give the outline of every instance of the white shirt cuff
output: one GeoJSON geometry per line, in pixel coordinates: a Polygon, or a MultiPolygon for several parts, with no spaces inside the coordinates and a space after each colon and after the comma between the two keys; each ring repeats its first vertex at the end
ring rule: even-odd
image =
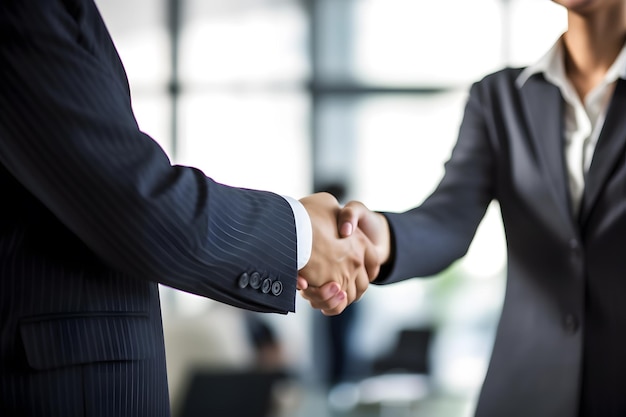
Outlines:
{"type": "Polygon", "coordinates": [[[282,196],[291,206],[295,220],[297,239],[297,268],[300,270],[305,267],[311,257],[312,247],[312,225],[308,213],[302,204],[297,200],[288,196],[282,196]]]}

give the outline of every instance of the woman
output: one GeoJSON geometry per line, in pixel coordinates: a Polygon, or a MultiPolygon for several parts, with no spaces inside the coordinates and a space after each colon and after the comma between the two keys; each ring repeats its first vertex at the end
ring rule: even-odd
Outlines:
{"type": "MultiPolygon", "coordinates": [[[[533,66],[516,69],[507,68],[484,78],[472,87],[457,141],[440,185],[422,205],[404,213],[374,213],[358,202],[347,203],[339,218],[342,234],[348,235],[359,226],[376,245],[383,268],[374,283],[387,284],[414,277],[435,274],[465,254],[489,203],[495,199],[500,206],[507,239],[507,290],[490,365],[477,406],[476,416],[626,416],[626,395],[622,392],[626,376],[626,171],[624,152],[626,141],[626,0],[557,0],[567,9],[568,29],[549,52],[533,66]]],[[[335,315],[342,306],[328,293],[328,287],[304,289],[303,295],[315,306],[335,315]]]]}

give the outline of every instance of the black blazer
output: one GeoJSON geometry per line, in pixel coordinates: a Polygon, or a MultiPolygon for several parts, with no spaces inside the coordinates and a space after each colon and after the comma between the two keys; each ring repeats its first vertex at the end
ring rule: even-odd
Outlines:
{"type": "Polygon", "coordinates": [[[294,310],[297,269],[295,224],[290,206],[282,197],[271,193],[233,188],[216,183],[194,168],[172,165],[160,147],[139,130],[132,111],[126,75],[105,26],[92,0],[0,0],[0,245],[0,416],[168,416],[169,411],[162,330],[157,282],[250,310],[285,313],[294,310]]]}
{"type": "Polygon", "coordinates": [[[507,69],[491,75],[472,87],[458,139],[441,182],[424,204],[405,213],[386,213],[393,231],[395,256],[390,271],[376,282],[388,283],[412,277],[434,274],[465,254],[489,203],[495,199],[500,205],[507,240],[508,276],[506,294],[490,365],[477,407],[477,416],[537,417],[592,416],[626,416],[626,398],[623,389],[626,378],[626,169],[624,150],[626,139],[626,80],[618,81],[588,174],[579,218],[574,218],[570,207],[563,149],[563,101],[558,89],[539,75],[532,76],[520,89],[514,84],[520,69],[507,69]]]}

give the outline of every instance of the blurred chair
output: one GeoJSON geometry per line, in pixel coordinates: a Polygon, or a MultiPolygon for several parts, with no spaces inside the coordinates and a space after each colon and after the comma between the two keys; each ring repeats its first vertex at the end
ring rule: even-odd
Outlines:
{"type": "Polygon", "coordinates": [[[234,371],[230,370],[222,372],[213,369],[196,371],[191,379],[186,392],[183,397],[179,417],[270,417],[273,413],[275,408],[273,390],[276,385],[287,376],[283,372],[257,371],[234,371]]]}
{"type": "Polygon", "coordinates": [[[433,330],[428,327],[423,329],[404,329],[400,331],[397,341],[393,349],[388,353],[374,360],[372,366],[372,374],[377,375],[388,373],[405,373],[426,374],[430,374],[429,359],[429,350],[433,334],[433,330]]]}
{"type": "Polygon", "coordinates": [[[374,360],[372,364],[372,375],[355,383],[345,383],[335,386],[329,393],[330,406],[339,411],[345,411],[361,407],[378,407],[380,417],[402,417],[414,415],[412,410],[431,392],[430,379],[429,352],[434,329],[428,328],[420,329],[404,329],[400,331],[395,345],[389,352],[374,360]]]}

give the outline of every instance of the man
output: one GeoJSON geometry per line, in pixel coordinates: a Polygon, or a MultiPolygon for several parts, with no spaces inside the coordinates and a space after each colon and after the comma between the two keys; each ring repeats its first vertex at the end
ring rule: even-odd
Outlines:
{"type": "Polygon", "coordinates": [[[333,282],[334,298],[342,307],[361,296],[377,266],[363,264],[368,239],[361,235],[353,239],[337,239],[337,201],[328,194],[317,194],[298,201],[266,192],[235,188],[216,183],[194,168],[171,165],[161,148],[139,130],[133,115],[125,71],[93,0],[0,0],[0,186],[3,202],[0,206],[0,416],[168,416],[169,412],[164,351],[157,282],[249,310],[284,313],[294,311],[297,275],[302,288],[333,282]]]}

